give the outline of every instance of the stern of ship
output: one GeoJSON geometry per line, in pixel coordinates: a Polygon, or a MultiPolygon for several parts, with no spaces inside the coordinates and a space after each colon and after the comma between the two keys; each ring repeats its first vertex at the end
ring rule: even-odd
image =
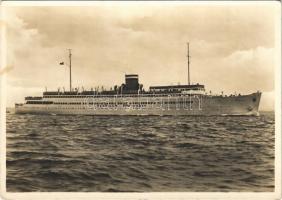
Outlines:
{"type": "Polygon", "coordinates": [[[15,103],[15,113],[17,114],[22,113],[23,103],[15,103]]]}

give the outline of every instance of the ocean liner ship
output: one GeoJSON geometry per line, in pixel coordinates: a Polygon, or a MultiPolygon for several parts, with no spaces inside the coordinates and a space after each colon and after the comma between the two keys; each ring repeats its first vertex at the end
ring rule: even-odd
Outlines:
{"type": "Polygon", "coordinates": [[[139,83],[138,74],[125,74],[125,83],[119,86],[115,86],[110,90],[102,90],[94,89],[81,91],[72,88],[71,73],[71,51],[69,51],[70,85],[69,91],[47,91],[43,92],[43,96],[37,97],[25,97],[25,103],[19,103],[15,104],[15,113],[46,114],[55,114],[100,115],[188,115],[252,115],[256,116],[260,114],[258,110],[261,96],[261,91],[246,95],[212,95],[206,93],[204,85],[198,84],[190,84],[190,67],[189,44],[187,42],[188,52],[187,56],[188,60],[188,85],[182,85],[150,86],[148,92],[144,90],[143,85],[139,83]]]}

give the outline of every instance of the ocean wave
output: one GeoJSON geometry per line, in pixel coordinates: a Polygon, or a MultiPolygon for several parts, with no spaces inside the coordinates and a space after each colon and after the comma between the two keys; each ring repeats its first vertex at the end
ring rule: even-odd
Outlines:
{"type": "Polygon", "coordinates": [[[274,190],[274,128],[275,122],[273,113],[262,113],[260,117],[228,116],[196,117],[186,116],[173,117],[167,116],[80,116],[78,120],[77,116],[17,115],[13,113],[7,113],[7,191],[17,192],[40,191],[59,192],[70,191],[77,192],[81,191],[92,192],[151,192],[174,191],[210,191],[214,192],[259,191],[269,192],[274,190]]]}

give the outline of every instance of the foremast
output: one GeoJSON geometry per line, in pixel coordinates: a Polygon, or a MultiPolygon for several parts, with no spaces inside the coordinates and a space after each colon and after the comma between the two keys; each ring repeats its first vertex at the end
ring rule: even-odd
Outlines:
{"type": "Polygon", "coordinates": [[[71,60],[72,55],[71,50],[73,49],[68,49],[69,53],[69,60],[70,74],[70,84],[69,82],[70,86],[70,93],[72,90],[72,72],[71,63],[72,65],[71,60]]]}

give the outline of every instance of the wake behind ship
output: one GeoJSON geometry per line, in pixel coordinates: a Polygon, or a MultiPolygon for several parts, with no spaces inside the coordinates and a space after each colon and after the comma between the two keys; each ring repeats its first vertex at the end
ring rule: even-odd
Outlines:
{"type": "Polygon", "coordinates": [[[41,97],[25,97],[25,103],[15,104],[15,113],[46,114],[61,114],[65,115],[69,114],[86,115],[158,115],[162,116],[167,115],[255,115],[259,115],[259,106],[261,95],[261,91],[246,95],[210,95],[205,92],[205,86],[200,84],[190,84],[190,76],[189,43],[188,45],[188,85],[181,85],[151,86],[148,91],[145,91],[142,84],[139,84],[139,78],[137,74],[129,74],[125,75],[125,83],[119,86],[115,86],[110,90],[94,89],[82,91],[73,90],[71,84],[71,52],[69,53],[70,63],[70,91],[45,91],[41,97]]]}

